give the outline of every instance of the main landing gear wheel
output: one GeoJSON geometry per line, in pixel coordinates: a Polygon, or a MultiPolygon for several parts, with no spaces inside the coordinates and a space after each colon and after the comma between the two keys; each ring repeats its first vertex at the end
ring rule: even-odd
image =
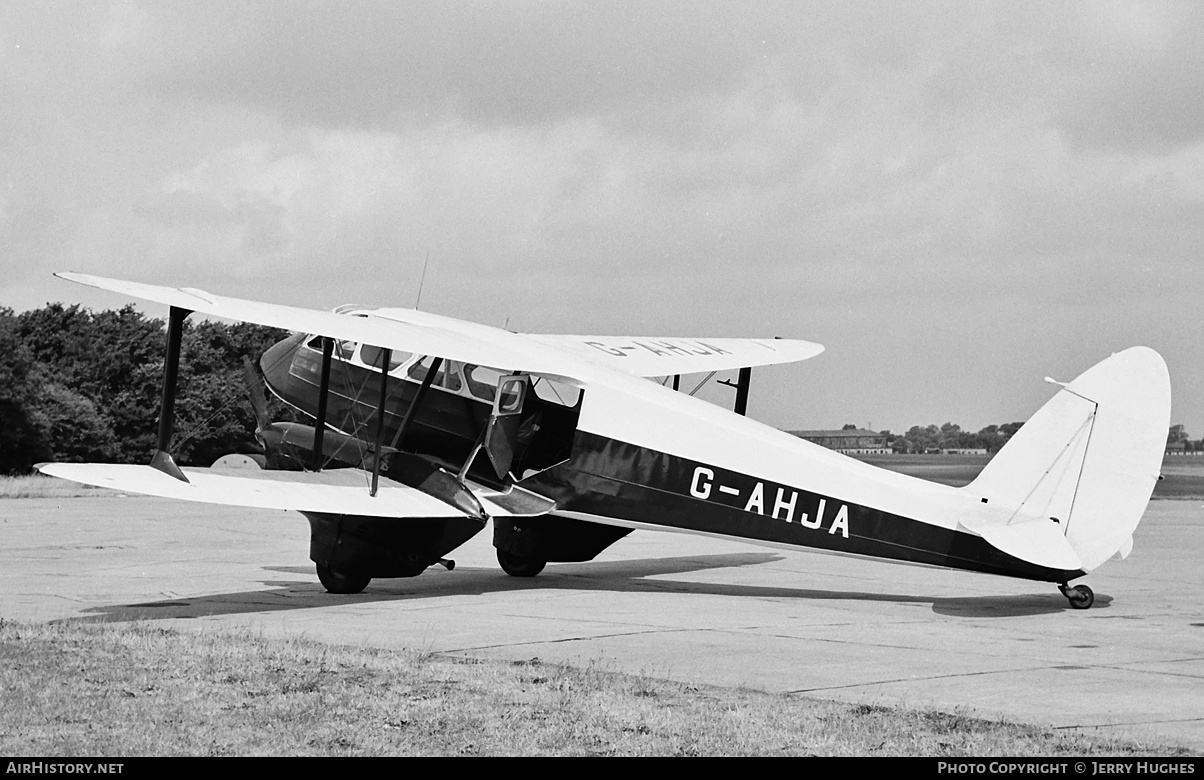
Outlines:
{"type": "Polygon", "coordinates": [[[318,564],[316,568],[318,577],[321,583],[329,593],[338,594],[356,594],[362,592],[370,582],[371,577],[357,574],[344,574],[318,564]]]}
{"type": "Polygon", "coordinates": [[[546,565],[547,561],[529,557],[517,556],[497,549],[497,558],[503,570],[512,577],[533,577],[539,574],[546,565]]]}
{"type": "Polygon", "coordinates": [[[1077,609],[1088,609],[1093,605],[1095,596],[1091,588],[1086,585],[1079,585],[1072,588],[1062,583],[1058,588],[1068,600],[1072,608],[1077,609]]]}

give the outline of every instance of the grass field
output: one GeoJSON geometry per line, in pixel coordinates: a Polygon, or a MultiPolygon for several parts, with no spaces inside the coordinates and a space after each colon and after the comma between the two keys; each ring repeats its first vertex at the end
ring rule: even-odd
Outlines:
{"type": "Polygon", "coordinates": [[[100,494],[105,489],[92,487],[40,474],[21,476],[0,476],[0,499],[27,498],[65,498],[100,494]]]}
{"type": "Polygon", "coordinates": [[[1095,737],[944,713],[834,703],[737,689],[710,688],[538,662],[476,662],[406,651],[397,652],[332,646],[301,639],[268,639],[246,630],[178,632],[150,624],[20,624],[0,620],[0,754],[52,756],[245,755],[858,755],[991,756],[1189,755],[1178,746],[1095,737]]]}

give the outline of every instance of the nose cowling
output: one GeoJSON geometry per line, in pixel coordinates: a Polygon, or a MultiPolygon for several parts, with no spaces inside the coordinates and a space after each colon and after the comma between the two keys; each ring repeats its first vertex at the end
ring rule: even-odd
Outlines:
{"type": "Polygon", "coordinates": [[[278,342],[265,351],[259,362],[264,380],[276,395],[282,395],[282,390],[286,387],[291,367],[297,352],[303,344],[306,337],[305,334],[295,334],[278,342]]]}

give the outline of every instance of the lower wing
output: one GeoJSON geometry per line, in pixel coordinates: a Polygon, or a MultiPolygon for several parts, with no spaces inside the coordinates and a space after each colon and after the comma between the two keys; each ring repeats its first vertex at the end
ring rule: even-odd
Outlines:
{"type": "MultiPolygon", "coordinates": [[[[189,481],[183,482],[150,466],[82,463],[42,463],[35,467],[44,474],[90,485],[146,495],[212,504],[386,518],[448,518],[465,516],[465,512],[416,488],[382,477],[375,497],[368,492],[372,473],[356,469],[336,469],[319,472],[236,470],[189,468],[182,469],[189,481]]],[[[515,489],[504,492],[478,488],[472,491],[488,516],[518,516],[544,514],[555,505],[541,496],[515,489]]]]}

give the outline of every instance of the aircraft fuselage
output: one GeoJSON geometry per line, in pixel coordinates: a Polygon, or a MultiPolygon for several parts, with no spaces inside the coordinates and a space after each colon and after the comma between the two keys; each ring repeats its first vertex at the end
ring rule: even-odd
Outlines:
{"type": "MultiPolygon", "coordinates": [[[[524,414],[540,423],[506,480],[556,501],[554,517],[516,518],[495,525],[495,545],[539,560],[587,560],[633,528],[653,528],[740,538],[751,542],[868,556],[1063,583],[1085,572],[1038,566],[997,550],[982,537],[858,500],[852,495],[814,489],[815,484],[839,484],[841,480],[805,478],[843,466],[848,459],[776,432],[769,456],[743,457],[741,451],[755,452],[766,435],[764,426],[703,404],[724,416],[726,443],[716,448],[713,433],[691,458],[689,436],[680,441],[678,454],[587,429],[577,419],[592,420],[591,401],[621,408],[614,415],[657,417],[670,411],[641,409],[640,399],[612,399],[603,391],[586,393],[573,407],[541,401],[534,394],[524,414]],[[732,464],[751,461],[773,462],[778,478],[744,472],[732,464]],[[588,525],[610,526],[612,532],[585,533],[588,525]]],[[[474,397],[464,366],[452,364],[449,376],[459,376],[432,388],[417,408],[401,449],[453,470],[464,464],[488,419],[492,402],[482,387],[474,397]]],[[[330,425],[344,433],[367,439],[378,404],[385,415],[384,442],[392,443],[421,382],[402,367],[390,374],[385,403],[380,405],[379,369],[352,360],[355,345],[334,362],[328,402],[330,425]]],[[[312,415],[318,404],[322,352],[301,335],[276,344],[260,361],[270,388],[283,400],[312,415]]],[[[877,494],[934,491],[947,503],[955,490],[903,477],[879,488],[877,494]]],[[[468,476],[487,483],[496,479],[475,462],[468,476]]],[[[686,419],[684,425],[705,426],[705,421],[686,419]]]]}

